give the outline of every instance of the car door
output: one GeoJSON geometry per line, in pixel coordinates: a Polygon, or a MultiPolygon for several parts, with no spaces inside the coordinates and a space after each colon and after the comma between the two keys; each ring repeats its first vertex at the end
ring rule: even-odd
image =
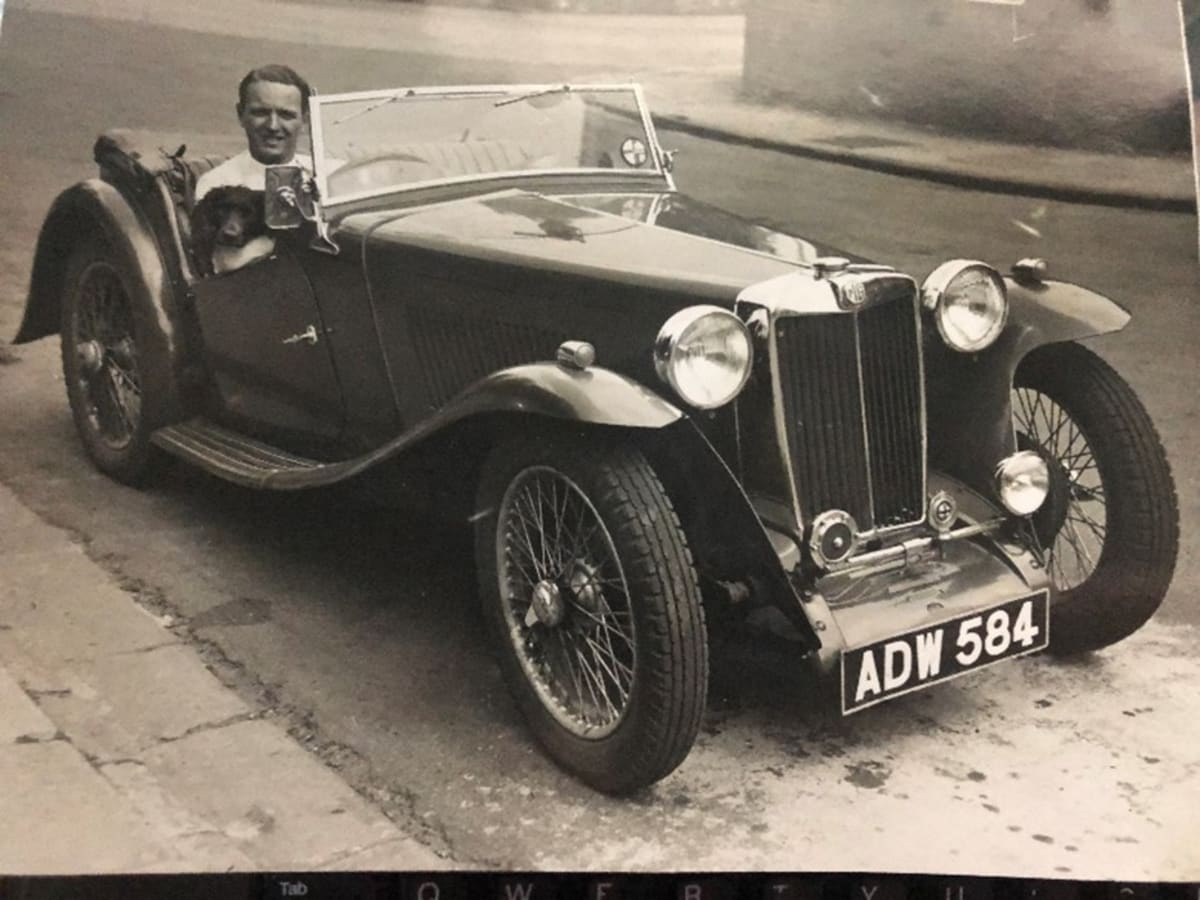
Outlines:
{"type": "Polygon", "coordinates": [[[294,449],[331,444],[341,435],[344,417],[344,403],[317,300],[301,263],[300,254],[313,252],[292,234],[276,234],[275,253],[240,268],[203,279],[194,284],[195,309],[202,337],[206,362],[215,388],[213,416],[224,422],[294,449]]]}

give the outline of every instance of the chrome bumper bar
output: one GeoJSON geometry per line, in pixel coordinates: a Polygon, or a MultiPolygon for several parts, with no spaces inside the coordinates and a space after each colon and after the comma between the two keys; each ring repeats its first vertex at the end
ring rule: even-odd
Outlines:
{"type": "Polygon", "coordinates": [[[886,548],[849,557],[840,563],[831,565],[827,574],[836,575],[853,574],[857,575],[872,574],[894,568],[904,568],[926,557],[943,543],[959,540],[993,532],[1004,523],[1003,517],[965,526],[945,532],[917,537],[886,548]]]}

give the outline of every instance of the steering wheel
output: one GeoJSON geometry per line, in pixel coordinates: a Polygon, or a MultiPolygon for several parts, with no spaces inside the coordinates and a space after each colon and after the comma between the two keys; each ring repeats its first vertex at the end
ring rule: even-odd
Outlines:
{"type": "Polygon", "coordinates": [[[327,177],[330,194],[350,194],[385,186],[396,186],[443,177],[444,172],[426,159],[405,153],[393,153],[346,162],[327,177]]]}

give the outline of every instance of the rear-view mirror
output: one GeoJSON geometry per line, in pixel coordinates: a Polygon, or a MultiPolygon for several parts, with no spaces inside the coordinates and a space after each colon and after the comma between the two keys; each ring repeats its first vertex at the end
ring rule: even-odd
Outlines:
{"type": "Polygon", "coordinates": [[[266,169],[265,188],[265,220],[268,228],[275,230],[296,229],[306,221],[314,220],[315,215],[310,176],[301,166],[271,166],[266,169]]]}

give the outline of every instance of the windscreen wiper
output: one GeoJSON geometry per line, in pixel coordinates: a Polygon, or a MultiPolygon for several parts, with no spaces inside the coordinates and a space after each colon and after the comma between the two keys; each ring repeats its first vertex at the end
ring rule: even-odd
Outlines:
{"type": "Polygon", "coordinates": [[[539,97],[557,93],[566,93],[571,91],[571,87],[568,83],[563,85],[544,88],[513,97],[509,97],[498,100],[494,104],[495,108],[539,97]]]}
{"type": "Polygon", "coordinates": [[[348,114],[340,119],[334,121],[332,125],[336,126],[371,112],[385,105],[395,102],[404,97],[410,97],[415,96],[415,90],[409,89],[405,91],[398,92],[374,103],[364,108],[348,114]]]}

